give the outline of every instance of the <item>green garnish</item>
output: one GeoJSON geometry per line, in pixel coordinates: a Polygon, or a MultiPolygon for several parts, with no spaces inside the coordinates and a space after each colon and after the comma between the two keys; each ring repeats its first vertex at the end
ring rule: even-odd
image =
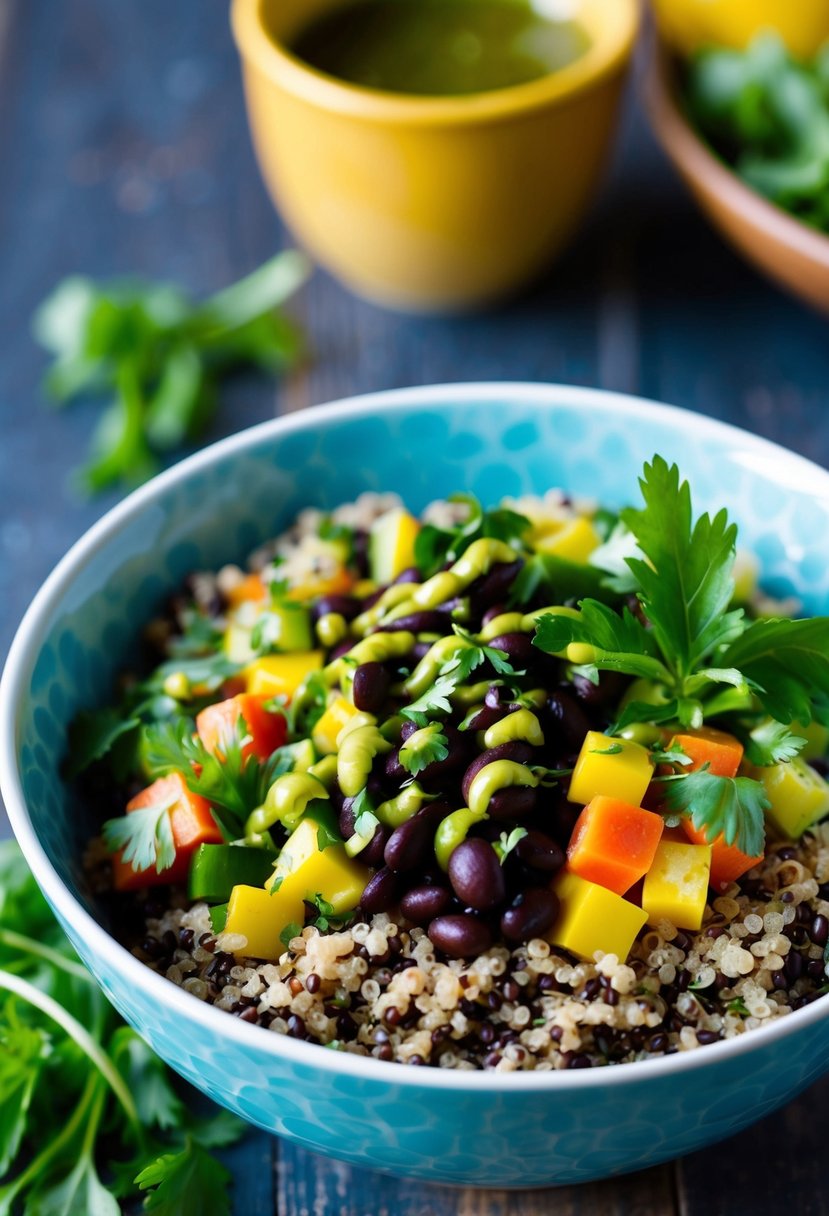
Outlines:
{"type": "Polygon", "coordinates": [[[119,1216],[121,1205],[147,1186],[158,1187],[147,1199],[147,1210],[182,1216],[188,1211],[228,1213],[228,1173],[207,1150],[232,1143],[244,1133],[244,1125],[224,1110],[202,1120],[191,1116],[174,1086],[179,1082],[130,1027],[124,1024],[79,962],[37,888],[15,843],[0,843],[0,1173],[0,1212],[23,1211],[52,1216],[119,1216]],[[171,1186],[171,1177],[183,1167],[187,1161],[187,1194],[198,1206],[182,1206],[181,1191],[171,1186]],[[171,1159],[181,1159],[175,1170],[171,1159]]]}
{"type": "Polygon", "coordinates": [[[174,864],[176,852],[169,812],[177,799],[173,797],[156,804],[134,810],[124,816],[106,821],[101,829],[107,849],[114,853],[123,850],[123,860],[136,871],[144,871],[154,868],[160,873],[174,864]]]}
{"type": "Polygon", "coordinates": [[[399,752],[400,763],[414,778],[432,763],[445,760],[449,753],[447,738],[441,731],[438,723],[429,723],[428,725],[414,732],[402,745],[399,752]]]}
{"type": "Polygon", "coordinates": [[[516,827],[510,832],[503,831],[498,841],[493,843],[493,847],[499,859],[501,865],[503,865],[506,859],[515,848],[519,842],[528,835],[527,829],[522,827],[516,827]]]}
{"type": "Polygon", "coordinates": [[[484,511],[479,500],[472,494],[459,493],[451,495],[447,501],[468,504],[469,510],[467,518],[453,529],[446,530],[427,524],[420,530],[415,543],[415,562],[422,576],[427,579],[442,568],[447,561],[452,562],[458,559],[474,541],[483,538],[497,539],[521,549],[522,539],[531,527],[530,521],[525,517],[507,508],[484,511]]]}
{"type": "Polygon", "coordinates": [[[741,997],[736,997],[729,1001],[726,1007],[726,1012],[743,1016],[749,1016],[750,1012],[741,997]]]}
{"type": "Polygon", "coordinates": [[[280,940],[285,947],[289,950],[291,941],[295,938],[301,936],[303,926],[295,922],[290,922],[280,933],[280,940]]]}
{"type": "Polygon", "coordinates": [[[748,760],[756,766],[768,766],[789,761],[795,758],[806,744],[806,739],[790,732],[784,724],[770,719],[754,728],[746,741],[745,753],[748,760]]]}
{"type": "Polygon", "coordinates": [[[513,667],[506,652],[480,642],[467,630],[457,624],[452,624],[453,632],[467,644],[441,667],[442,674],[451,673],[456,676],[459,683],[465,681],[475,670],[486,662],[490,663],[496,673],[503,675],[521,675],[513,667]]]}
{"type": "MultiPolygon", "coordinates": [[[[750,857],[762,854],[764,845],[764,813],[771,805],[762,783],[746,777],[723,777],[711,773],[707,765],[697,771],[662,778],[668,810],[678,816],[689,814],[694,827],[705,832],[708,840],[715,840],[721,833],[727,845],[734,844],[750,857]]],[[[674,823],[669,814],[668,823],[674,823]]]]}
{"type": "Polygon", "coordinates": [[[291,251],[276,256],[250,275],[197,305],[175,286],[129,281],[100,286],[77,275],[64,280],[41,306],[34,319],[35,337],[55,358],[44,383],[52,402],[60,406],[79,396],[93,396],[107,402],[92,439],[91,458],[77,477],[82,490],[92,494],[120,481],[136,484],[156,472],[160,457],[203,433],[213,414],[220,380],[232,369],[247,365],[274,373],[295,363],[301,348],[295,328],[276,311],[304,282],[310,269],[304,255],[291,251]]]}
{"type": "Polygon", "coordinates": [[[414,722],[419,727],[425,727],[431,716],[450,713],[452,708],[449,698],[455,691],[460,682],[455,669],[446,674],[439,675],[434,684],[429,688],[417,699],[408,705],[401,708],[400,712],[402,716],[414,722]]]}

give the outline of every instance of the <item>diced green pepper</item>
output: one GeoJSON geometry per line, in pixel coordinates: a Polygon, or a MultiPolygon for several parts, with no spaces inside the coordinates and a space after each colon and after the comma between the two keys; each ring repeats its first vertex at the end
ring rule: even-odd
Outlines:
{"type": "Polygon", "coordinates": [[[227,902],[234,885],[262,886],[271,873],[275,857],[268,849],[231,845],[201,844],[195,852],[189,873],[188,892],[191,899],[202,900],[212,904],[227,902]]]}

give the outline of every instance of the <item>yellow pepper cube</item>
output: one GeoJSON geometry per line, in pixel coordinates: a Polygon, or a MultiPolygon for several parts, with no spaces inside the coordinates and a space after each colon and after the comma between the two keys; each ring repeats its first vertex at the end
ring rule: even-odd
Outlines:
{"type": "Polygon", "coordinates": [[[569,801],[585,805],[597,796],[614,797],[634,806],[639,806],[651,780],[654,769],[648,750],[634,741],[608,737],[598,731],[590,731],[586,735],[572,775],[568,796],[569,801]]]}
{"type": "Polygon", "coordinates": [[[246,667],[244,673],[248,693],[265,696],[285,696],[290,699],[304,680],[313,672],[322,669],[324,656],[322,651],[309,651],[265,656],[257,659],[246,667]]]}
{"type": "Polygon", "coordinates": [[[338,696],[328,706],[314,727],[312,733],[312,740],[318,752],[322,755],[337,753],[337,739],[343,728],[357,716],[360,712],[354,705],[343,697],[338,696]]]}
{"type": "Polygon", "coordinates": [[[765,814],[775,831],[785,838],[796,839],[812,825],[829,813],[829,784],[801,758],[797,757],[791,761],[763,768],[757,770],[771,805],[765,814]]]}
{"type": "Polygon", "coordinates": [[[393,509],[380,516],[372,525],[369,540],[369,563],[372,580],[381,585],[390,583],[405,570],[415,565],[415,542],[421,526],[413,516],[403,509],[393,509]]]}
{"type": "Polygon", "coordinates": [[[536,552],[554,555],[578,563],[585,564],[589,556],[601,543],[601,539],[591,521],[584,517],[578,517],[550,530],[546,530],[533,541],[536,552]]]}
{"type": "Polygon", "coordinates": [[[665,919],[678,928],[696,930],[700,929],[706,903],[710,878],[712,849],[710,845],[696,845],[662,840],[657,848],[655,856],[643,884],[642,905],[649,923],[654,925],[665,919]]]}
{"type": "Polygon", "coordinates": [[[245,938],[245,945],[233,950],[236,955],[272,960],[279,958],[286,948],[280,936],[286,927],[292,923],[302,926],[305,915],[303,899],[298,891],[280,889],[272,894],[267,889],[242,885],[234,887],[230,895],[225,932],[245,938]]]}
{"type": "Polygon", "coordinates": [[[581,878],[565,868],[553,881],[552,889],[560,901],[560,908],[555,923],[546,935],[548,941],[586,959],[592,960],[597,952],[616,955],[621,962],[627,959],[637,934],[646,921],[646,912],[604,887],[581,878]]]}
{"type": "Polygon", "coordinates": [[[807,726],[799,722],[793,722],[790,727],[792,733],[806,740],[806,744],[799,756],[804,760],[819,759],[825,756],[829,750],[829,729],[821,723],[813,719],[807,726]]]}
{"type": "Polygon", "coordinates": [[[265,884],[269,888],[278,880],[280,884],[275,896],[284,894],[291,900],[313,900],[318,895],[332,905],[333,915],[341,915],[357,906],[370,876],[370,871],[362,864],[349,858],[342,844],[330,844],[320,849],[318,823],[312,819],[304,819],[292,834],[281,851],[273,876],[265,884]]]}

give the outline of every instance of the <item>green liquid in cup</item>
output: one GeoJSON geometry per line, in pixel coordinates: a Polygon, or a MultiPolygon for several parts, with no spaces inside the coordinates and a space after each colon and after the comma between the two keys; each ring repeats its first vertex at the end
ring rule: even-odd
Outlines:
{"type": "Polygon", "coordinates": [[[421,96],[454,96],[480,93],[526,83],[558,71],[581,57],[590,44],[586,33],[575,21],[550,19],[526,0],[353,0],[321,15],[301,31],[289,49],[312,67],[338,79],[370,89],[421,96]]]}

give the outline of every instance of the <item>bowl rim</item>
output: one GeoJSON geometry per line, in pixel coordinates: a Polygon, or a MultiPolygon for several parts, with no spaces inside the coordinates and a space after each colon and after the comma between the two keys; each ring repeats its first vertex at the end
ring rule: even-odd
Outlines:
{"type": "Polygon", "coordinates": [[[108,966],[132,987],[140,988],[148,1001],[165,1005],[173,1014],[241,1045],[295,1065],[408,1089],[442,1089],[490,1092],[560,1092],[606,1085],[633,1085],[727,1062],[814,1025],[829,1015],[829,1001],[820,1000],[739,1036],[675,1055],[587,1070],[532,1071],[504,1074],[479,1070],[417,1069],[330,1049],[251,1025],[199,1000],[143,964],[111,936],[77,900],[50,863],[33,828],[23,793],[16,750],[16,707],[26,690],[54,608],[96,554],[170,489],[194,473],[276,437],[338,421],[354,420],[408,408],[422,408],[437,401],[446,408],[467,402],[503,404],[504,398],[552,411],[559,404],[591,414],[612,409],[644,424],[666,420],[702,433],[727,446],[737,445],[767,459],[791,464],[794,474],[824,483],[829,502],[829,471],[769,440],[713,418],[632,395],[563,384],[502,382],[437,385],[388,390],[350,397],[266,421],[218,441],[172,466],[132,493],[102,516],[66,553],[38,591],[14,636],[0,684],[0,787],[14,833],[35,878],[51,905],[89,947],[90,956],[108,966]]]}
{"type": "Polygon", "coordinates": [[[642,83],[642,95],[651,126],[663,150],[692,187],[701,185],[725,203],[729,210],[771,241],[785,246],[829,271],[829,236],[813,229],[764,197],[748,185],[714,153],[683,112],[677,98],[670,52],[653,33],[642,83]]]}
{"type": "Polygon", "coordinates": [[[464,125],[477,122],[509,119],[538,109],[565,102],[622,69],[631,56],[641,22],[641,0],[578,0],[579,5],[589,5],[588,31],[591,41],[586,51],[572,63],[552,73],[526,83],[459,97],[417,96],[374,90],[341,81],[308,65],[271,37],[265,26],[264,9],[268,0],[232,0],[230,19],[234,39],[245,67],[253,66],[273,84],[317,108],[363,120],[406,125],[464,125]],[[616,37],[606,29],[598,14],[611,7],[618,17],[616,37]]]}

